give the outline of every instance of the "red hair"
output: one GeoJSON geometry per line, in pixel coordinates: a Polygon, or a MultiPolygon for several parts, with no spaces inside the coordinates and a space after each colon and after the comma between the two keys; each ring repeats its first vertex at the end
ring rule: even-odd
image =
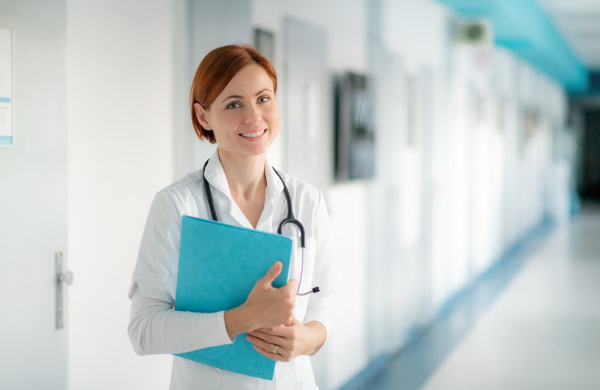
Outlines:
{"type": "Polygon", "coordinates": [[[218,96],[225,88],[234,76],[244,67],[251,64],[257,64],[264,68],[273,83],[274,93],[276,93],[277,87],[277,78],[275,70],[269,60],[249,45],[229,45],[217,48],[206,55],[199,65],[192,83],[190,95],[190,105],[193,127],[200,140],[206,139],[211,143],[215,143],[216,139],[212,131],[204,129],[197,119],[194,107],[194,103],[199,103],[203,108],[208,109],[218,96]]]}

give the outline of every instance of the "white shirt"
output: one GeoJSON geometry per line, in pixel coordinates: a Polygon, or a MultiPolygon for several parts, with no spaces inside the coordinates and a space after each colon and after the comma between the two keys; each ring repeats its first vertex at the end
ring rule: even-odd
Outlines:
{"type": "MultiPolygon", "coordinates": [[[[193,313],[174,310],[182,215],[211,219],[203,188],[202,171],[195,171],[156,194],[148,216],[129,293],[132,301],[129,334],[133,347],[138,354],[174,354],[231,343],[225,327],[224,312],[210,313],[193,313]]],[[[325,326],[328,335],[331,331],[331,297],[341,286],[341,276],[335,260],[328,215],[322,193],[313,186],[280,172],[290,193],[294,215],[304,225],[306,237],[305,261],[300,292],[307,291],[316,286],[320,287],[321,292],[297,298],[294,315],[302,322],[319,321],[325,326]]],[[[273,390],[316,389],[309,356],[300,356],[288,363],[276,362],[273,381],[246,376],[174,356],[170,389],[250,389],[273,390]]],[[[215,208],[220,222],[250,228],[251,224],[232,198],[223,168],[215,151],[206,168],[205,175],[210,184],[215,208]]],[[[267,184],[264,207],[256,229],[276,234],[279,223],[287,216],[288,207],[281,182],[267,162],[265,168],[267,184]]],[[[289,278],[300,279],[301,259],[299,232],[293,224],[287,224],[282,232],[294,239],[289,278]]]]}

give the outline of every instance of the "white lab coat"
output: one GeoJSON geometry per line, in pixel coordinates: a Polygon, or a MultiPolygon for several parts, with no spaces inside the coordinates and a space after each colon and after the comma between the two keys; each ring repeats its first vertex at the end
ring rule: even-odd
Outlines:
{"type": "MultiPolygon", "coordinates": [[[[129,293],[132,302],[129,333],[132,344],[138,354],[172,354],[231,343],[226,331],[223,312],[213,313],[192,313],[173,310],[176,289],[181,221],[183,215],[210,219],[202,182],[202,170],[192,173],[156,194],[148,216],[129,293]]],[[[331,297],[341,286],[341,277],[335,258],[328,216],[322,193],[314,187],[286,174],[281,173],[291,195],[295,217],[303,224],[306,234],[305,260],[301,292],[320,286],[321,292],[296,299],[295,316],[304,323],[315,320],[320,322],[331,332],[331,297]]],[[[288,363],[277,362],[273,381],[255,378],[215,368],[174,356],[170,389],[250,389],[273,390],[316,389],[309,356],[300,356],[288,363]]],[[[248,228],[252,227],[231,196],[225,175],[216,150],[206,168],[206,177],[210,184],[217,214],[221,222],[248,228]]],[[[258,230],[276,233],[278,224],[287,216],[287,205],[282,184],[267,162],[266,171],[267,186],[264,209],[257,226],[258,230]]],[[[287,224],[282,233],[295,239],[290,269],[290,278],[299,279],[301,260],[299,233],[294,225],[287,224]]]]}

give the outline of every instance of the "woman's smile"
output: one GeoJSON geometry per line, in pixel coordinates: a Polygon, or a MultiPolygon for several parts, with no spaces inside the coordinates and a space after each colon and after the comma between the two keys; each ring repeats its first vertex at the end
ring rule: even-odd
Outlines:
{"type": "Polygon", "coordinates": [[[258,132],[244,133],[240,134],[242,137],[247,138],[256,138],[260,137],[267,132],[267,129],[262,129],[264,130],[256,131],[258,132]]]}

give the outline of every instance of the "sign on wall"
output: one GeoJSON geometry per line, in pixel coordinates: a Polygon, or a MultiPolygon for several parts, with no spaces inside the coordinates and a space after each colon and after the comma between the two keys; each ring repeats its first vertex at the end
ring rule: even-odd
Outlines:
{"type": "Polygon", "coordinates": [[[13,77],[12,72],[12,30],[0,29],[0,146],[9,147],[14,145],[13,121],[12,116],[12,105],[13,101],[12,92],[12,81],[13,77]]]}

